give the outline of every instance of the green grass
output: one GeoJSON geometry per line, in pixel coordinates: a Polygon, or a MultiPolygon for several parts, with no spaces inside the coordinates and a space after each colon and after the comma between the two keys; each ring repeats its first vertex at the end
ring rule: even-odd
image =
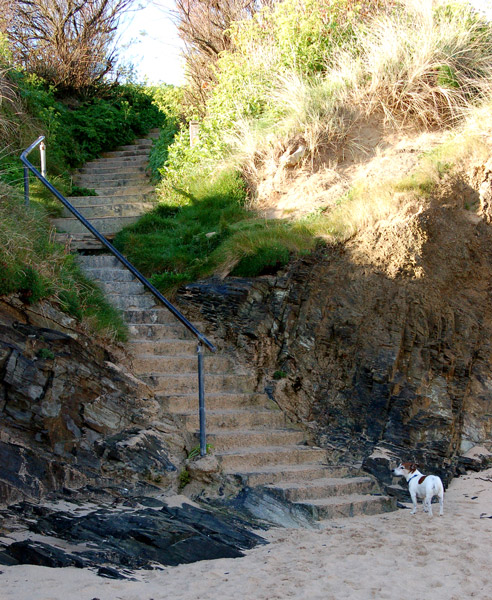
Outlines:
{"type": "Polygon", "coordinates": [[[273,273],[287,264],[293,254],[312,250],[320,241],[316,231],[309,222],[266,221],[247,208],[245,183],[234,170],[223,173],[210,182],[195,187],[191,193],[181,192],[182,205],[162,203],[141,218],[137,223],[122,230],[115,238],[115,244],[151,281],[159,290],[169,293],[184,283],[215,273],[251,277],[273,273]]]}
{"type": "Polygon", "coordinates": [[[53,241],[53,231],[49,224],[47,211],[40,203],[32,202],[30,206],[24,206],[23,198],[8,186],[0,186],[0,296],[16,293],[26,304],[33,304],[46,298],[58,305],[60,309],[80,321],[86,322],[93,331],[105,336],[124,341],[127,336],[126,326],[119,312],[107,302],[101,290],[84,276],[76,263],[73,255],[66,253],[63,247],[53,241]]]}

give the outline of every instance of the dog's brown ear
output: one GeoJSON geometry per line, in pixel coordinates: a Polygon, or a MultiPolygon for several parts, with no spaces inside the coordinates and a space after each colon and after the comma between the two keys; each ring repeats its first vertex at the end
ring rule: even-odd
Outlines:
{"type": "Polygon", "coordinates": [[[411,463],[409,469],[410,472],[416,471],[418,469],[418,465],[414,463],[411,463]]]}

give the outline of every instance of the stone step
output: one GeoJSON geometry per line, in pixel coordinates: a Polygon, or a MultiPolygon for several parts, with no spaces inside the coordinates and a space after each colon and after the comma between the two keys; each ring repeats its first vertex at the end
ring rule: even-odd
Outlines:
{"type": "MultiPolygon", "coordinates": [[[[102,234],[110,233],[114,234],[119,231],[124,227],[134,223],[140,218],[140,214],[136,214],[122,217],[105,217],[89,219],[88,220],[93,227],[102,234]]],[[[88,233],[88,231],[84,225],[77,218],[73,217],[74,218],[60,218],[52,219],[53,225],[61,232],[73,234],[81,234],[88,233]]]]}
{"type": "MultiPolygon", "coordinates": [[[[132,202],[130,203],[106,203],[89,205],[89,204],[80,205],[76,204],[71,204],[87,219],[106,217],[124,217],[139,214],[141,215],[152,210],[156,206],[151,202],[132,202]]],[[[64,208],[62,215],[66,218],[70,218],[72,214],[68,209],[64,208]]]]}
{"type": "Polygon", "coordinates": [[[90,278],[101,284],[105,282],[136,282],[138,283],[132,273],[128,269],[113,267],[115,268],[90,268],[82,267],[85,274],[90,278]]]}
{"type": "Polygon", "coordinates": [[[145,173],[147,167],[146,162],[141,162],[137,163],[129,162],[126,164],[107,164],[103,162],[95,164],[87,164],[76,170],[75,175],[102,175],[104,174],[109,175],[123,172],[129,174],[138,174],[145,173]]]}
{"type": "Polygon", "coordinates": [[[120,261],[112,254],[98,254],[94,255],[77,255],[77,261],[82,268],[86,268],[105,269],[121,269],[122,265],[120,261]]]}
{"type": "Polygon", "coordinates": [[[319,448],[315,448],[306,446],[268,446],[260,447],[244,448],[233,450],[214,452],[225,472],[253,471],[260,467],[278,465],[315,463],[316,461],[321,462],[326,459],[326,451],[319,448]]]}
{"type": "Polygon", "coordinates": [[[313,518],[317,520],[340,518],[351,517],[361,515],[371,515],[394,510],[396,506],[396,500],[387,496],[377,495],[353,494],[347,496],[313,499],[308,502],[298,502],[294,503],[297,507],[301,508],[313,518]]]}
{"type": "MultiPolygon", "coordinates": [[[[133,296],[144,295],[146,291],[146,289],[140,281],[134,279],[130,281],[119,281],[117,280],[107,281],[95,279],[100,288],[108,295],[123,296],[128,296],[130,300],[133,296]]],[[[90,275],[89,271],[85,272],[90,275]]],[[[154,300],[153,296],[151,300],[154,300]]]]}
{"type": "Polygon", "coordinates": [[[138,185],[142,182],[148,182],[148,178],[145,172],[129,172],[126,170],[108,174],[104,173],[85,173],[74,175],[74,181],[79,185],[86,187],[90,186],[94,188],[102,185],[107,186],[120,186],[129,184],[132,185],[138,185]]]}
{"type": "MultiPolygon", "coordinates": [[[[145,375],[141,375],[140,378],[158,393],[164,393],[168,395],[187,394],[198,393],[198,383],[197,370],[184,373],[157,373],[145,375]]],[[[206,394],[226,391],[240,393],[252,392],[256,383],[256,379],[250,375],[232,374],[217,374],[205,372],[204,381],[206,394]]]]}
{"type": "Polygon", "coordinates": [[[293,502],[301,502],[306,500],[326,498],[337,496],[355,494],[365,494],[376,493],[379,491],[377,486],[371,477],[348,477],[342,478],[324,477],[308,481],[292,482],[281,482],[266,486],[277,491],[287,500],[293,502]]]}
{"type": "MultiPolygon", "coordinates": [[[[197,369],[198,360],[196,354],[184,355],[166,355],[146,354],[142,355],[134,354],[132,361],[132,369],[135,374],[146,374],[156,372],[176,373],[183,372],[187,373],[192,372],[197,369]]],[[[222,374],[234,372],[234,365],[228,357],[219,355],[212,355],[207,357],[204,369],[206,378],[210,374],[222,374]]]]}
{"type": "MultiPolygon", "coordinates": [[[[206,409],[206,420],[207,430],[229,429],[238,428],[236,429],[264,428],[271,429],[280,428],[286,425],[286,416],[281,410],[253,409],[249,407],[242,410],[233,410],[229,409],[217,410],[206,409]]],[[[178,414],[174,413],[181,422],[187,431],[196,431],[199,427],[199,416],[196,410],[188,413],[178,414]]]]}
{"type": "Polygon", "coordinates": [[[268,465],[254,470],[246,469],[237,469],[223,471],[225,475],[233,476],[240,481],[242,485],[246,485],[250,487],[263,486],[271,484],[291,482],[303,482],[322,478],[330,474],[330,470],[320,463],[306,463],[304,464],[286,464],[268,465]]]}
{"type": "Polygon", "coordinates": [[[79,186],[93,190],[97,195],[102,196],[121,194],[128,190],[136,191],[138,193],[145,191],[150,187],[148,178],[143,175],[127,175],[125,173],[123,177],[118,177],[102,175],[96,177],[91,175],[89,176],[79,176],[75,179],[74,183],[79,186]]]}
{"type": "Polygon", "coordinates": [[[105,152],[101,154],[101,158],[113,158],[128,157],[143,156],[148,157],[149,151],[147,148],[139,148],[141,149],[118,150],[105,152]]]}
{"type": "MultiPolygon", "coordinates": [[[[105,246],[100,242],[91,234],[89,232],[76,234],[68,233],[62,233],[58,232],[55,236],[55,240],[56,242],[66,246],[68,252],[79,251],[95,251],[104,250],[105,246]]],[[[114,233],[107,232],[103,235],[110,241],[114,238],[114,233]]]]}
{"type": "Polygon", "coordinates": [[[132,144],[128,144],[116,147],[116,151],[134,150],[138,150],[145,149],[149,152],[153,145],[153,140],[145,138],[141,138],[143,139],[137,140],[132,144]]]}
{"type": "Polygon", "coordinates": [[[136,168],[142,168],[146,169],[148,165],[148,156],[138,156],[132,157],[132,156],[116,158],[99,158],[85,164],[81,169],[97,169],[101,168],[104,169],[108,168],[122,170],[136,168]]]}
{"type": "MultiPolygon", "coordinates": [[[[230,392],[213,392],[208,389],[205,380],[205,403],[207,411],[253,409],[257,410],[262,409],[283,414],[275,403],[270,400],[266,394],[258,394],[230,392]]],[[[156,398],[165,411],[175,414],[192,413],[198,409],[198,395],[196,391],[192,393],[182,394],[156,394],[156,398]]]]}
{"type": "Polygon", "coordinates": [[[121,196],[131,196],[155,193],[155,189],[153,186],[143,183],[140,185],[128,185],[124,186],[118,185],[98,185],[93,188],[98,195],[102,197],[121,196]]]}
{"type": "Polygon", "coordinates": [[[125,319],[128,323],[135,324],[167,324],[176,322],[176,317],[166,307],[159,307],[148,309],[132,309],[124,312],[125,319]]]}
{"type": "Polygon", "coordinates": [[[101,206],[106,205],[111,206],[117,204],[136,204],[140,203],[148,205],[152,207],[156,206],[154,191],[152,187],[152,191],[144,194],[124,195],[124,188],[121,195],[95,196],[73,196],[66,199],[76,208],[80,209],[84,207],[95,206],[101,206]]]}
{"type": "Polygon", "coordinates": [[[305,433],[302,431],[286,429],[275,429],[259,430],[233,430],[213,431],[207,430],[207,441],[214,448],[214,452],[219,452],[237,449],[263,447],[267,445],[271,447],[277,446],[282,447],[291,445],[295,446],[305,441],[305,433]]]}
{"type": "MultiPolygon", "coordinates": [[[[144,341],[136,339],[132,339],[127,342],[130,346],[131,351],[135,354],[144,353],[148,354],[153,353],[159,355],[184,354],[190,354],[194,351],[196,356],[197,344],[195,339],[185,340],[180,340],[173,338],[169,338],[167,339],[161,339],[158,341],[144,341]]],[[[208,352],[205,356],[205,361],[208,361],[208,352]]],[[[132,311],[123,311],[124,315],[132,311]]]]}
{"type": "Polygon", "coordinates": [[[106,298],[113,306],[121,310],[127,310],[131,308],[151,308],[157,304],[158,300],[150,293],[133,294],[133,295],[122,293],[122,294],[106,292],[106,298]]]}
{"type": "MultiPolygon", "coordinates": [[[[160,339],[167,339],[174,336],[179,340],[196,340],[195,336],[177,319],[173,321],[175,322],[158,324],[129,324],[129,332],[132,337],[142,340],[153,340],[160,341],[160,339]]],[[[200,330],[200,323],[193,323],[200,330]]]]}

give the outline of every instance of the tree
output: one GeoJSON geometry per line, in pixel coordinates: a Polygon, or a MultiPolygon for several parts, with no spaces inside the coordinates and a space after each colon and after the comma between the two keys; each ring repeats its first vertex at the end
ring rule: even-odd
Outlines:
{"type": "Polygon", "coordinates": [[[130,8],[135,0],[9,0],[10,13],[0,15],[0,31],[5,31],[10,39],[14,63],[21,65],[29,72],[35,73],[58,87],[78,90],[98,82],[113,68],[116,58],[114,43],[117,28],[122,14],[130,8]]]}
{"type": "Polygon", "coordinates": [[[231,49],[232,44],[228,34],[232,22],[250,18],[263,7],[273,5],[276,0],[175,0],[176,6],[174,13],[177,22],[179,34],[185,45],[185,56],[190,84],[188,101],[199,108],[204,106],[209,91],[215,82],[213,67],[222,51],[231,49]]]}

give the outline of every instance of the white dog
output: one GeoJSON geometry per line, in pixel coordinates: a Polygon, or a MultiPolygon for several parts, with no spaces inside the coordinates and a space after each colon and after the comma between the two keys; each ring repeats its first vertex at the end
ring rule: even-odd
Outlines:
{"type": "Polygon", "coordinates": [[[417,469],[417,465],[410,463],[401,463],[398,467],[393,470],[394,475],[399,476],[404,476],[409,486],[409,491],[413,504],[413,509],[410,514],[415,514],[417,507],[417,498],[423,498],[423,509],[432,516],[432,508],[431,504],[434,496],[438,496],[440,508],[439,515],[442,516],[443,512],[444,488],[441,480],[438,476],[430,475],[424,475],[417,469]]]}

